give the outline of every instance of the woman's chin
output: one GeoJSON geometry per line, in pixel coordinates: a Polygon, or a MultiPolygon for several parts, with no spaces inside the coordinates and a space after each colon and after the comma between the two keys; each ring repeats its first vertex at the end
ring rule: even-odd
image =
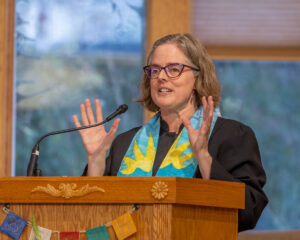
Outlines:
{"type": "Polygon", "coordinates": [[[160,102],[157,104],[156,102],[156,104],[160,109],[161,110],[173,110],[171,109],[175,108],[174,104],[166,102],[160,102]]]}

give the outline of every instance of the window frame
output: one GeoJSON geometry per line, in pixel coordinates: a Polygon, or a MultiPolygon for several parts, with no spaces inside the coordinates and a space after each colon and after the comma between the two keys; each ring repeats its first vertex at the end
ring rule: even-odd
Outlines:
{"type": "Polygon", "coordinates": [[[12,149],[13,127],[13,92],[14,60],[14,33],[15,11],[15,0],[2,0],[0,4],[0,49],[1,53],[0,62],[0,102],[1,106],[0,125],[0,134],[1,138],[0,143],[0,176],[11,176],[12,166],[12,149]]]}

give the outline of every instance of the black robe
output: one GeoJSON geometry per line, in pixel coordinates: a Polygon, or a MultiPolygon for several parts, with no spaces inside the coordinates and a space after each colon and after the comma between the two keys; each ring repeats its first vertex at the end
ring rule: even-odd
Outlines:
{"type": "MultiPolygon", "coordinates": [[[[263,187],[266,181],[266,176],[261,162],[259,149],[255,135],[251,128],[239,122],[219,117],[216,122],[209,140],[208,150],[213,159],[211,169],[210,179],[229,181],[245,182],[245,209],[239,210],[238,226],[238,230],[241,231],[254,228],[264,208],[268,202],[267,197],[263,191],[263,187]]],[[[134,136],[141,127],[138,127],[121,134],[116,137],[112,144],[109,155],[106,160],[106,166],[104,175],[109,176],[116,176],[124,156],[134,136]]],[[[172,140],[166,140],[160,133],[157,152],[153,168],[153,176],[159,167],[172,143],[176,137],[169,134],[172,140]],[[163,141],[167,144],[162,144],[163,141]]],[[[202,178],[201,174],[198,168],[193,177],[202,178]]],[[[87,167],[83,174],[86,175],[87,167]]]]}

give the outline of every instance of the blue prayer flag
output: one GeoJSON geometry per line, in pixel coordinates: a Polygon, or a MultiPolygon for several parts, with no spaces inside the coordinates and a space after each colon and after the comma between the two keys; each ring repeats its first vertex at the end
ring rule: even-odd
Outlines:
{"type": "Polygon", "coordinates": [[[4,233],[13,238],[16,240],[18,240],[24,229],[27,223],[27,221],[13,213],[14,212],[8,212],[1,226],[0,227],[0,231],[4,232],[4,233]]]}
{"type": "Polygon", "coordinates": [[[103,226],[102,226],[95,228],[87,230],[86,231],[87,236],[88,240],[109,240],[109,238],[107,230],[104,224],[103,226]]]}

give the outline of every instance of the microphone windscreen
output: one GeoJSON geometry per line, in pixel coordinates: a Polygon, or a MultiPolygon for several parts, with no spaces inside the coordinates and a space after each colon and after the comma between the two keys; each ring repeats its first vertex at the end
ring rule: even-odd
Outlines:
{"type": "Polygon", "coordinates": [[[121,114],[127,111],[128,107],[126,104],[124,104],[119,107],[120,111],[120,115],[121,114]]]}

